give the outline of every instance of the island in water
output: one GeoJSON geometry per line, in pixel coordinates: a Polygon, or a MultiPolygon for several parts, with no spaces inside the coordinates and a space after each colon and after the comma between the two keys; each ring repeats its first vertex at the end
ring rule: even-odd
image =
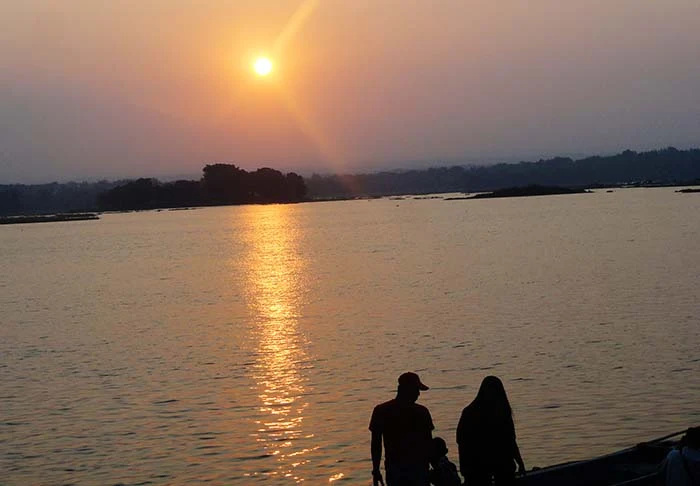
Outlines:
{"type": "Polygon", "coordinates": [[[28,215],[18,216],[12,216],[0,217],[0,224],[23,224],[30,223],[53,222],[73,221],[94,220],[100,219],[96,213],[60,213],[58,214],[28,215]]]}
{"type": "Polygon", "coordinates": [[[501,189],[491,192],[482,193],[469,196],[445,198],[445,200],[460,200],[483,199],[497,198],[516,197],[534,196],[555,195],[593,193],[589,189],[572,188],[553,186],[529,185],[522,187],[512,187],[501,189]]]}

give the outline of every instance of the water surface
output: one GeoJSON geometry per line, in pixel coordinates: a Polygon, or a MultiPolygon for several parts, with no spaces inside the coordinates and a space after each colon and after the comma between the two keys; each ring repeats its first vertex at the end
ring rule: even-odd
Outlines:
{"type": "Polygon", "coordinates": [[[471,201],[424,199],[353,201],[289,205],[249,206],[105,215],[98,221],[0,227],[0,467],[3,484],[145,484],[370,483],[368,420],[373,406],[394,396],[396,376],[407,370],[417,370],[431,389],[421,396],[456,460],[454,434],[461,409],[472,399],[483,376],[494,373],[503,379],[514,407],[520,445],[527,466],[540,466],[602,453],[699,423],[700,371],[700,271],[700,196],[666,189],[631,189],[591,194],[471,201]]]}

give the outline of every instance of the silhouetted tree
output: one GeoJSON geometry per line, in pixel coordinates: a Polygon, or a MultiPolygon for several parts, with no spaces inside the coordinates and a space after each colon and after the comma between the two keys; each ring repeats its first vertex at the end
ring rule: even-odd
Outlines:
{"type": "Polygon", "coordinates": [[[249,175],[252,199],[258,202],[283,202],[288,200],[285,176],[279,171],[269,168],[260,168],[249,175]]]}
{"type": "Polygon", "coordinates": [[[250,199],[250,192],[248,186],[248,173],[234,165],[217,163],[219,164],[206,165],[203,170],[202,184],[206,200],[212,204],[232,204],[246,202],[250,199]]]}
{"type": "Polygon", "coordinates": [[[202,183],[198,181],[179,180],[174,182],[163,184],[159,187],[157,201],[159,207],[163,207],[178,208],[192,206],[199,206],[205,203],[202,194],[202,183]]]}
{"type": "Polygon", "coordinates": [[[20,213],[22,209],[21,196],[21,192],[19,186],[0,186],[0,215],[11,215],[20,213]]]}
{"type": "Polygon", "coordinates": [[[131,181],[103,193],[98,198],[98,205],[103,210],[151,209],[157,207],[157,195],[158,181],[150,178],[141,178],[134,181],[131,181]]]}
{"type": "Polygon", "coordinates": [[[202,180],[198,181],[189,181],[181,180],[169,183],[161,183],[154,179],[141,179],[124,183],[99,195],[99,207],[103,210],[124,210],[230,204],[284,202],[298,202],[305,198],[306,188],[303,178],[293,173],[285,175],[279,171],[269,168],[262,168],[250,173],[231,164],[213,164],[204,167],[202,180]]]}
{"type": "Polygon", "coordinates": [[[307,194],[307,189],[303,177],[293,172],[291,172],[286,175],[287,201],[301,201],[305,199],[307,194]]]}

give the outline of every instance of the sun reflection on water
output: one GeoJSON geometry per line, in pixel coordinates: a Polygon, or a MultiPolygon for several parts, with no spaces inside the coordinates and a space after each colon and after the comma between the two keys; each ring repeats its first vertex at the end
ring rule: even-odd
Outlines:
{"type": "Polygon", "coordinates": [[[257,341],[257,358],[251,372],[258,389],[260,405],[259,412],[263,419],[257,421],[257,429],[254,439],[265,450],[265,454],[275,459],[276,467],[261,474],[293,480],[298,483],[304,481],[299,472],[299,467],[308,463],[307,454],[317,448],[309,444],[312,434],[304,430],[303,424],[309,403],[303,398],[307,388],[304,369],[310,365],[306,350],[308,343],[298,325],[300,301],[302,295],[303,261],[299,254],[298,228],[289,206],[274,205],[255,208],[255,219],[250,240],[250,250],[247,265],[248,302],[255,317],[255,337],[257,341]]]}

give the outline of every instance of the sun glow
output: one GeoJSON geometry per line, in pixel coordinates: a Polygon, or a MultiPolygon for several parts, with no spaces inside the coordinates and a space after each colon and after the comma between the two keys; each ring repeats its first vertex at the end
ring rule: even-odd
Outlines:
{"type": "Polygon", "coordinates": [[[259,57],[254,61],[253,65],[253,69],[257,75],[262,76],[267,76],[272,72],[273,68],[273,63],[269,58],[265,57],[259,57]]]}
{"type": "Polygon", "coordinates": [[[345,160],[345,154],[333,139],[326,134],[322,124],[297,96],[292,87],[281,78],[289,74],[287,62],[279,70],[272,60],[287,59],[287,49],[297,35],[304,27],[321,3],[321,0],[299,0],[300,4],[272,44],[267,47],[265,51],[257,49],[257,54],[265,53],[271,57],[261,56],[252,58],[251,69],[258,78],[276,78],[268,80],[274,82],[262,84],[272,85],[280,96],[287,109],[296,120],[300,129],[313,144],[324,160],[334,166],[336,172],[344,172],[345,160]]]}

